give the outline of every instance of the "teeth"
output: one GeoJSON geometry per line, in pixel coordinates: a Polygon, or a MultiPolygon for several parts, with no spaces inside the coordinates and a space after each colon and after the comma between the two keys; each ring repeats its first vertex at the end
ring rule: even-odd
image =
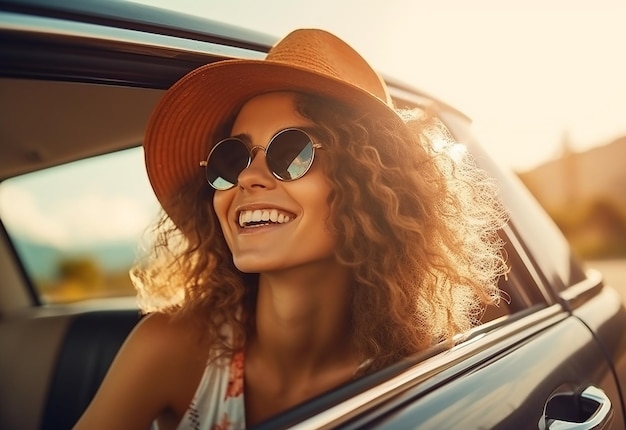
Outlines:
{"type": "Polygon", "coordinates": [[[290,216],[279,212],[275,209],[264,209],[262,210],[258,209],[253,211],[249,210],[244,211],[240,212],[239,217],[239,226],[244,227],[251,223],[266,223],[270,222],[274,223],[283,224],[288,222],[291,220],[290,216]]]}

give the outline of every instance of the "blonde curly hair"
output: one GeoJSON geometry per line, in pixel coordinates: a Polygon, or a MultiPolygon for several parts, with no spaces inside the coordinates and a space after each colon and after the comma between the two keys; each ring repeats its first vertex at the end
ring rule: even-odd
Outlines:
{"type": "MultiPolygon", "coordinates": [[[[327,226],[337,239],[336,260],[351,269],[353,280],[351,317],[353,334],[360,356],[371,360],[369,371],[375,370],[467,330],[477,323],[485,306],[499,301],[498,278],[507,271],[498,231],[506,221],[494,184],[453,139],[445,127],[434,115],[419,109],[398,111],[405,124],[347,107],[316,96],[299,94],[295,109],[314,123],[312,134],[328,154],[322,166],[333,187],[327,201],[331,211],[327,226]]],[[[245,345],[246,338],[253,329],[258,274],[243,274],[234,265],[211,204],[214,191],[205,183],[198,181],[187,184],[177,195],[169,215],[179,221],[176,227],[164,212],[155,229],[157,233],[150,255],[133,266],[131,276],[137,288],[140,305],[145,312],[164,312],[191,319],[201,326],[218,355],[229,354],[245,345]],[[235,343],[223,335],[225,326],[233,331],[235,343]]],[[[231,128],[226,124],[216,139],[227,135],[231,128]]]]}

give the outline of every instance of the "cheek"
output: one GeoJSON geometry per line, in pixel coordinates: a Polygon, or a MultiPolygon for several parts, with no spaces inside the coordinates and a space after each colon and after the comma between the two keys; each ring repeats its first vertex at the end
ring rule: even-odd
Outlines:
{"type": "Polygon", "coordinates": [[[213,209],[215,212],[223,231],[227,225],[228,219],[228,210],[232,201],[232,197],[228,191],[216,191],[213,198],[213,209]]]}
{"type": "Polygon", "coordinates": [[[309,181],[303,181],[302,187],[293,194],[298,197],[303,207],[306,216],[312,217],[326,230],[328,230],[327,225],[331,222],[330,218],[330,209],[328,200],[332,190],[332,186],[329,179],[319,170],[312,174],[309,181]]]}

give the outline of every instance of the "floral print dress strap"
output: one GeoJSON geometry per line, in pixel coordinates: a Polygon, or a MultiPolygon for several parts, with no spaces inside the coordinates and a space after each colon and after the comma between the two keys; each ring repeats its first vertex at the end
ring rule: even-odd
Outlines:
{"type": "Polygon", "coordinates": [[[207,366],[191,403],[178,427],[178,430],[245,430],[244,374],[244,355],[242,351],[234,354],[230,362],[222,365],[212,362],[207,366]]]}

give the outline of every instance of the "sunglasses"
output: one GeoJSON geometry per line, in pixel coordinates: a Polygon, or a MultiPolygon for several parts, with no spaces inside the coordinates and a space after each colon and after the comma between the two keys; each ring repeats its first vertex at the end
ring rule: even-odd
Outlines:
{"type": "Polygon", "coordinates": [[[206,180],[215,190],[227,190],[235,186],[242,171],[251,164],[254,152],[258,150],[264,151],[268,168],[275,177],[282,181],[292,181],[300,178],[305,175],[312,165],[315,154],[315,149],[320,149],[321,145],[314,143],[312,139],[305,131],[295,128],[287,128],[276,133],[270,140],[265,148],[257,145],[250,148],[242,139],[235,137],[226,138],[218,142],[211,151],[206,161],[199,163],[205,167],[206,180]]]}

